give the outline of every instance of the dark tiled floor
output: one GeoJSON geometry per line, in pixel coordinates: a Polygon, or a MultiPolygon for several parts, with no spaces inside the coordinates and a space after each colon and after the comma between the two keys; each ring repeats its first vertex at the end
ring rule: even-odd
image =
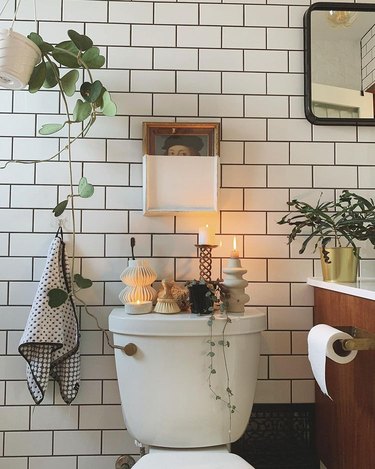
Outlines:
{"type": "Polygon", "coordinates": [[[291,404],[273,405],[259,404],[254,406],[250,422],[246,431],[242,438],[232,446],[232,452],[237,453],[257,469],[319,469],[319,463],[315,452],[314,441],[314,404],[299,405],[291,404]]]}

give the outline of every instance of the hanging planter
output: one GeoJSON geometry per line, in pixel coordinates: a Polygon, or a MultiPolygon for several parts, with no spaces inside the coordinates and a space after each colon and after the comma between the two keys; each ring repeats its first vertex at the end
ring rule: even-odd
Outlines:
{"type": "MultiPolygon", "coordinates": [[[[27,37],[12,30],[13,29],[21,2],[21,0],[17,0],[15,7],[14,14],[11,25],[8,29],[0,29],[0,87],[16,90],[26,87],[28,84],[35,66],[41,61],[42,56],[41,51],[37,45],[27,37]]],[[[10,0],[7,0],[0,12],[0,17],[5,10],[10,0]]],[[[34,17],[36,29],[37,29],[36,12],[36,5],[34,0],[34,17]]]]}
{"type": "Polygon", "coordinates": [[[24,88],[28,83],[35,66],[41,61],[41,53],[36,44],[26,37],[10,29],[0,29],[0,86],[6,88],[15,90],[24,88]]]}

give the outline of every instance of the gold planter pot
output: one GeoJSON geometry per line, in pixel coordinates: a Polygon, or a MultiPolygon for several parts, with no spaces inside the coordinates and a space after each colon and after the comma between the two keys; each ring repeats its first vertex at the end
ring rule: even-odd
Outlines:
{"type": "Polygon", "coordinates": [[[356,282],[357,278],[359,255],[359,247],[355,250],[351,247],[336,247],[334,248],[327,248],[324,250],[328,252],[328,257],[330,262],[326,262],[322,253],[322,248],[320,249],[321,257],[321,262],[323,278],[324,281],[341,282],[349,282],[351,283],[356,282]]]}

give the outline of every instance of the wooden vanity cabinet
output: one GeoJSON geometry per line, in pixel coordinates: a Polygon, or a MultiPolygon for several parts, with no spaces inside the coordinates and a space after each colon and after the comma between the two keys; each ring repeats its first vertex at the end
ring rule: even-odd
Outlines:
{"type": "MultiPolygon", "coordinates": [[[[375,351],[359,351],[355,359],[347,365],[340,365],[327,358],[326,372],[327,386],[332,399],[322,394],[319,388],[316,384],[316,441],[317,449],[320,459],[328,469],[375,469],[375,351]]],[[[314,324],[324,323],[333,326],[353,326],[375,333],[375,301],[321,288],[314,287],[314,324]]]]}

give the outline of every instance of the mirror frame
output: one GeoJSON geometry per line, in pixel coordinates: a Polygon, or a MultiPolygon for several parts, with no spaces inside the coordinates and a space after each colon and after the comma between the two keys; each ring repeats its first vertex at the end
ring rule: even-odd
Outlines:
{"type": "Polygon", "coordinates": [[[315,10],[322,11],[339,10],[350,11],[375,12],[375,4],[355,3],[345,3],[341,2],[337,3],[328,3],[318,2],[311,5],[305,12],[303,21],[304,27],[304,105],[306,118],[313,124],[320,125],[358,125],[371,126],[375,125],[375,118],[364,118],[360,119],[354,118],[329,118],[317,117],[312,111],[312,90],[311,67],[311,15],[315,10]]]}

